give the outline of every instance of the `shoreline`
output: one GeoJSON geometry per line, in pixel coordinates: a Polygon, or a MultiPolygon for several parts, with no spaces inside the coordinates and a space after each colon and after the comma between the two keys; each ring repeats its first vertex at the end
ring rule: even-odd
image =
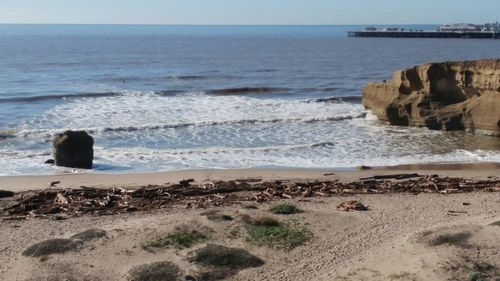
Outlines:
{"type": "Polygon", "coordinates": [[[370,167],[366,169],[355,169],[349,170],[293,168],[259,168],[237,169],[210,169],[188,170],[144,173],[129,173],[117,174],[95,173],[91,172],[87,173],[64,174],[33,176],[0,176],[0,189],[17,192],[31,190],[37,190],[50,188],[50,182],[58,182],[57,188],[78,188],[82,186],[105,188],[119,187],[130,188],[152,185],[160,185],[176,183],[186,179],[192,179],[196,182],[213,181],[227,181],[241,179],[252,179],[256,178],[266,181],[281,180],[304,181],[329,180],[338,180],[342,182],[356,181],[362,178],[377,175],[385,175],[397,173],[417,173],[430,175],[435,174],[446,177],[455,177],[475,179],[486,179],[500,174],[500,163],[490,162],[483,163],[422,164],[414,164],[391,166],[370,167]]]}

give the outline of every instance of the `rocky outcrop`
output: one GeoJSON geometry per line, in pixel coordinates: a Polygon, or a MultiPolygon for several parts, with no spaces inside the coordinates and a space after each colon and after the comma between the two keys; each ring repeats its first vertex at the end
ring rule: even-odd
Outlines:
{"type": "Polygon", "coordinates": [[[500,59],[426,64],[395,72],[391,81],[380,83],[370,83],[363,91],[363,105],[372,110],[379,119],[395,125],[427,127],[434,130],[483,130],[500,137],[500,59]]]}
{"type": "Polygon", "coordinates": [[[64,133],[56,135],[53,141],[55,165],[60,166],[85,169],[91,169],[93,160],[93,146],[94,142],[93,138],[84,131],[65,131],[64,133]]]}

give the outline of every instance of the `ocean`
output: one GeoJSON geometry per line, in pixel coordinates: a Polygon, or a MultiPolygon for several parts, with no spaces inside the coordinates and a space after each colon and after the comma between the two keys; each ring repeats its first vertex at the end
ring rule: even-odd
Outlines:
{"type": "Polygon", "coordinates": [[[500,57],[500,40],[352,38],[347,38],[347,31],[359,29],[363,26],[157,26],[125,25],[0,25],[0,175],[53,174],[73,171],[44,164],[51,156],[53,135],[68,129],[87,130],[95,139],[95,170],[103,172],[135,172],[211,168],[285,167],[348,169],[361,165],[392,165],[414,163],[432,163],[500,161],[500,138],[462,132],[447,132],[392,126],[380,122],[361,105],[362,88],[369,82],[390,79],[394,70],[424,63],[451,60],[467,60],[500,57]]]}

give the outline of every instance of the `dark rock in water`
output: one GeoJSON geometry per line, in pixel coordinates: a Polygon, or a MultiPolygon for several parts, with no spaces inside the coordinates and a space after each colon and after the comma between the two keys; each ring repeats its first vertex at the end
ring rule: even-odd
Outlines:
{"type": "Polygon", "coordinates": [[[84,131],[68,131],[57,135],[53,141],[55,165],[74,168],[91,169],[92,168],[94,139],[84,131]]]}
{"type": "Polygon", "coordinates": [[[51,165],[55,164],[55,160],[54,159],[50,159],[46,161],[45,160],[44,164],[53,164],[51,165]]]}
{"type": "Polygon", "coordinates": [[[81,242],[68,239],[52,239],[44,241],[35,244],[26,249],[23,253],[24,256],[35,257],[47,256],[53,254],[62,254],[70,251],[74,251],[78,250],[81,245],[81,242]]]}
{"type": "Polygon", "coordinates": [[[12,196],[14,196],[14,192],[10,191],[2,190],[0,190],[0,198],[14,197],[12,196]]]}
{"type": "Polygon", "coordinates": [[[426,127],[433,130],[484,130],[500,137],[500,59],[425,64],[394,72],[393,80],[382,83],[370,83],[363,91],[363,104],[374,112],[380,120],[387,121],[393,125],[426,127]]]}

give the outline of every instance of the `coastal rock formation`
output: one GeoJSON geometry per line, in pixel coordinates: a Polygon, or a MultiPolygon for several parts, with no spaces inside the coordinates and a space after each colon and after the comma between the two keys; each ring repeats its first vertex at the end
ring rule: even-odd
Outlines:
{"type": "Polygon", "coordinates": [[[74,168],[91,169],[92,168],[94,139],[84,131],[65,131],[64,133],[56,135],[53,141],[55,165],[74,168]]]}
{"type": "Polygon", "coordinates": [[[426,127],[433,130],[484,130],[500,137],[500,59],[490,59],[486,60],[436,63],[419,65],[408,69],[396,71],[391,81],[380,83],[371,83],[363,90],[363,105],[372,110],[379,119],[394,125],[426,127]]]}

